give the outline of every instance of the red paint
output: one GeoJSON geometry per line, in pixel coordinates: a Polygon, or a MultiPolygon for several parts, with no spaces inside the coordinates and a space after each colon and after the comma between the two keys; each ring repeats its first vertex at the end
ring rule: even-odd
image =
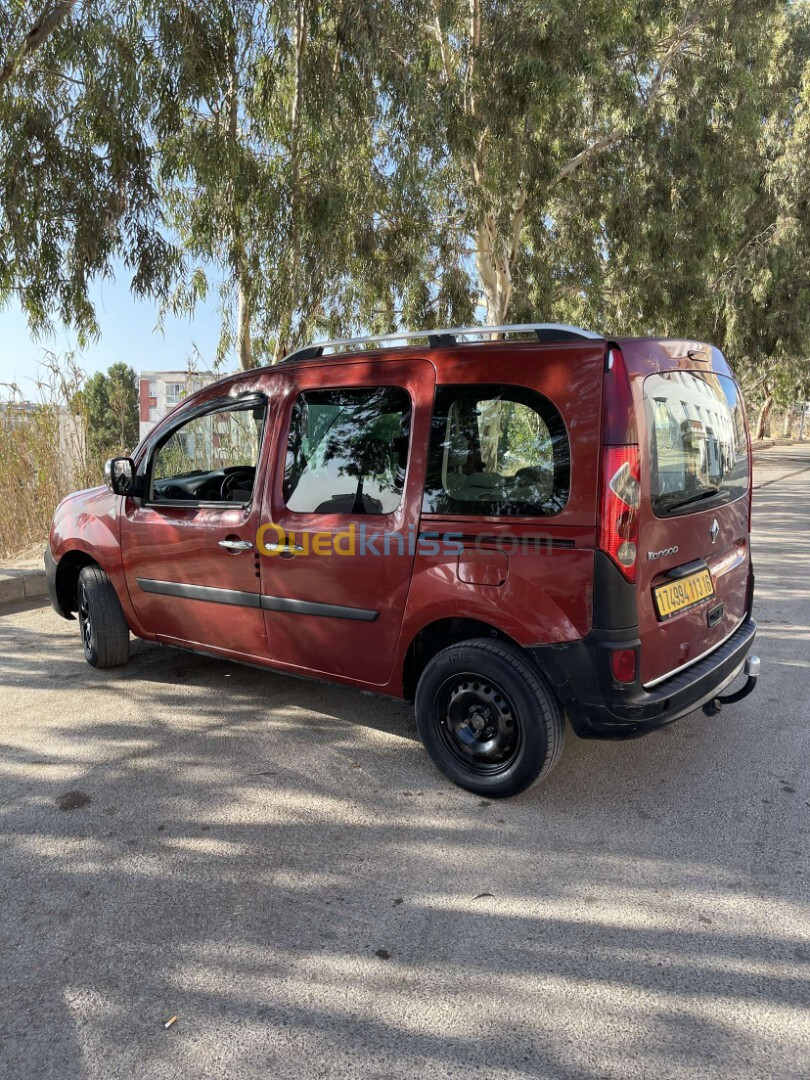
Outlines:
{"type": "Polygon", "coordinates": [[[139,419],[143,422],[148,422],[150,418],[150,408],[156,407],[158,398],[149,396],[149,380],[141,379],[139,382],[139,419]]]}
{"type": "Polygon", "coordinates": [[[404,553],[394,544],[390,555],[358,554],[335,554],[333,539],[325,542],[328,554],[262,557],[262,591],[273,596],[380,611],[375,622],[358,622],[276,611],[266,612],[265,619],[271,659],[276,665],[383,687],[390,682],[415,557],[407,552],[407,538],[418,534],[435,373],[432,363],[419,359],[404,362],[386,359],[369,363],[335,363],[297,364],[280,370],[276,389],[280,399],[278,429],[286,432],[265,490],[265,520],[294,535],[302,546],[312,547],[312,534],[323,533],[332,538],[362,524],[369,533],[388,531],[402,534],[404,553]],[[365,385],[405,387],[412,400],[412,449],[400,508],[388,515],[302,514],[288,510],[281,497],[289,417],[296,397],[302,390],[325,387],[353,387],[365,385]]]}
{"type": "Polygon", "coordinates": [[[509,567],[508,556],[501,551],[480,551],[467,549],[459,557],[457,565],[457,574],[459,581],[468,584],[492,587],[500,587],[507,581],[509,567]]]}
{"type": "MultiPolygon", "coordinates": [[[[671,518],[659,518],[653,513],[649,494],[648,463],[642,454],[641,504],[639,512],[640,556],[638,564],[638,616],[641,645],[640,677],[643,684],[662,678],[681,665],[708,652],[733,632],[745,615],[746,587],[750,563],[748,541],[750,533],[750,477],[748,496],[720,507],[671,518]],[[654,607],[653,588],[665,579],[667,570],[704,559],[711,570],[716,596],[662,623],[654,607]],[[678,553],[652,562],[645,557],[648,552],[668,549],[677,545],[678,553]],[[708,611],[720,603],[724,604],[722,620],[710,627],[707,618],[708,611]],[[709,541],[709,530],[715,518],[721,531],[714,545],[709,541]],[[727,562],[729,554],[743,553],[727,562]],[[680,652],[686,644],[687,660],[680,652]]],[[[643,381],[646,376],[661,370],[709,372],[734,377],[727,363],[717,348],[688,341],[661,342],[642,339],[619,342],[630,376],[641,447],[646,448],[648,436],[643,399],[643,381]]]]}
{"type": "MultiPolygon", "coordinates": [[[[603,388],[608,347],[603,341],[559,345],[497,342],[440,349],[390,349],[254,370],[230,376],[190,396],[162,420],[135,453],[136,465],[145,468],[155,443],[198,404],[258,391],[269,396],[270,410],[251,507],[152,506],[99,489],[70,496],[56,511],[50,544],[57,561],[72,549],[91,555],[110,575],[132,631],[137,635],[398,695],[402,693],[405,660],[415,636],[435,622],[452,618],[475,619],[525,646],[577,642],[593,627],[595,550],[599,547],[603,388]],[[362,524],[408,535],[426,531],[455,534],[456,547],[433,554],[420,550],[382,557],[328,554],[284,558],[228,553],[218,542],[231,536],[255,542],[259,525],[269,522],[297,536],[343,533],[360,518],[349,514],[293,514],[280,497],[289,417],[295,397],[302,389],[391,384],[406,388],[412,399],[411,449],[402,501],[392,515],[362,515],[362,524]],[[564,419],[571,447],[571,488],[566,506],[552,518],[423,515],[421,508],[435,385],[495,382],[533,388],[551,400],[564,419]],[[228,589],[253,595],[379,611],[374,622],[222,604],[145,592],[138,578],[228,589]]],[[[653,610],[652,589],[674,560],[638,561],[636,586],[641,680],[650,680],[718,643],[743,616],[748,561],[748,497],[716,510],[664,522],[652,514],[647,487],[642,382],[646,374],[663,369],[729,371],[718,350],[689,342],[619,341],[623,366],[615,375],[619,388],[608,421],[610,429],[626,433],[638,424],[641,490],[637,521],[639,553],[678,544],[677,564],[706,557],[724,613],[720,626],[708,628],[704,608],[677,617],[663,628],[653,610]],[[717,516],[721,537],[708,553],[702,528],[717,516]]],[[[627,676],[630,661],[619,653],[615,662],[627,676]]],[[[141,413],[144,417],[145,385],[141,382],[141,413]]]]}

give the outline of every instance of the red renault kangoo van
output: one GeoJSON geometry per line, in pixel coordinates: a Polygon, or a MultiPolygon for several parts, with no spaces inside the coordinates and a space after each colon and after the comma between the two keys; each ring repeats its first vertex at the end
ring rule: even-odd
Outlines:
{"type": "Polygon", "coordinates": [[[760,662],[753,655],[750,445],[742,396],[724,357],[710,345],[687,340],[611,339],[575,327],[535,324],[509,327],[472,327],[312,345],[274,366],[233,374],[187,397],[150,431],[131,457],[108,462],[106,485],[65,498],[56,512],[45,557],[51,600],[61,616],[77,616],[85,657],[98,668],[126,663],[130,632],[144,639],[414,700],[419,733],[433,761],[455,784],[492,797],[513,795],[549,772],[561,750],[565,716],[579,737],[622,738],[653,730],[703,706],[709,714],[752,691],[760,662]],[[728,685],[743,673],[747,681],[735,692],[728,685]]]}

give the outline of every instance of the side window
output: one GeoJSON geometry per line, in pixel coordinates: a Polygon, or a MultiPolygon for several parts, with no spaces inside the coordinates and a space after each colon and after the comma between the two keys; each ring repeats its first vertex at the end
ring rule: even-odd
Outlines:
{"type": "Polygon", "coordinates": [[[570,449],[563,419],[550,401],[530,388],[499,385],[442,386],[437,390],[432,423],[431,445],[423,505],[423,512],[497,516],[513,515],[548,516],[561,512],[567,501],[570,487],[570,449]]]}
{"type": "Polygon", "coordinates": [[[252,398],[248,401],[224,405],[192,418],[171,432],[154,453],[151,470],[152,500],[157,501],[227,502],[248,503],[252,494],[266,409],[266,401],[252,398]]]}
{"type": "Polygon", "coordinates": [[[376,388],[312,390],[299,394],[292,411],[282,496],[288,508],[297,513],[388,514],[397,509],[401,502],[407,464],[411,411],[410,398],[404,389],[390,386],[376,388]]]}

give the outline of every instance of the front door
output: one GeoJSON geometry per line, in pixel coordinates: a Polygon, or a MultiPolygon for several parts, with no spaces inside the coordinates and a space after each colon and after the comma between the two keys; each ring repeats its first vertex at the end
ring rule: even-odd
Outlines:
{"type": "Polygon", "coordinates": [[[379,685],[388,682],[399,637],[416,549],[434,383],[433,365],[420,360],[317,363],[286,374],[285,405],[280,411],[278,457],[264,502],[270,511],[261,531],[262,597],[271,659],[286,667],[379,685]]]}
{"type": "Polygon", "coordinates": [[[146,492],[142,503],[126,498],[121,525],[121,540],[127,584],[134,607],[145,631],[164,642],[200,647],[237,658],[267,658],[268,652],[260,599],[260,572],[255,543],[258,526],[263,434],[268,404],[263,395],[252,394],[237,398],[220,398],[179,413],[148,451],[137,468],[146,492]]]}

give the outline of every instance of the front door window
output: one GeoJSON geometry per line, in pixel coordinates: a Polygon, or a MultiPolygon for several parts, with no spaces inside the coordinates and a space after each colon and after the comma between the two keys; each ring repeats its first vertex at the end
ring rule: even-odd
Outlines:
{"type": "Polygon", "coordinates": [[[239,403],[223,405],[196,416],[172,431],[159,447],[154,456],[151,473],[151,498],[153,502],[212,503],[249,503],[253,490],[266,408],[266,402],[253,399],[239,403]]]}

